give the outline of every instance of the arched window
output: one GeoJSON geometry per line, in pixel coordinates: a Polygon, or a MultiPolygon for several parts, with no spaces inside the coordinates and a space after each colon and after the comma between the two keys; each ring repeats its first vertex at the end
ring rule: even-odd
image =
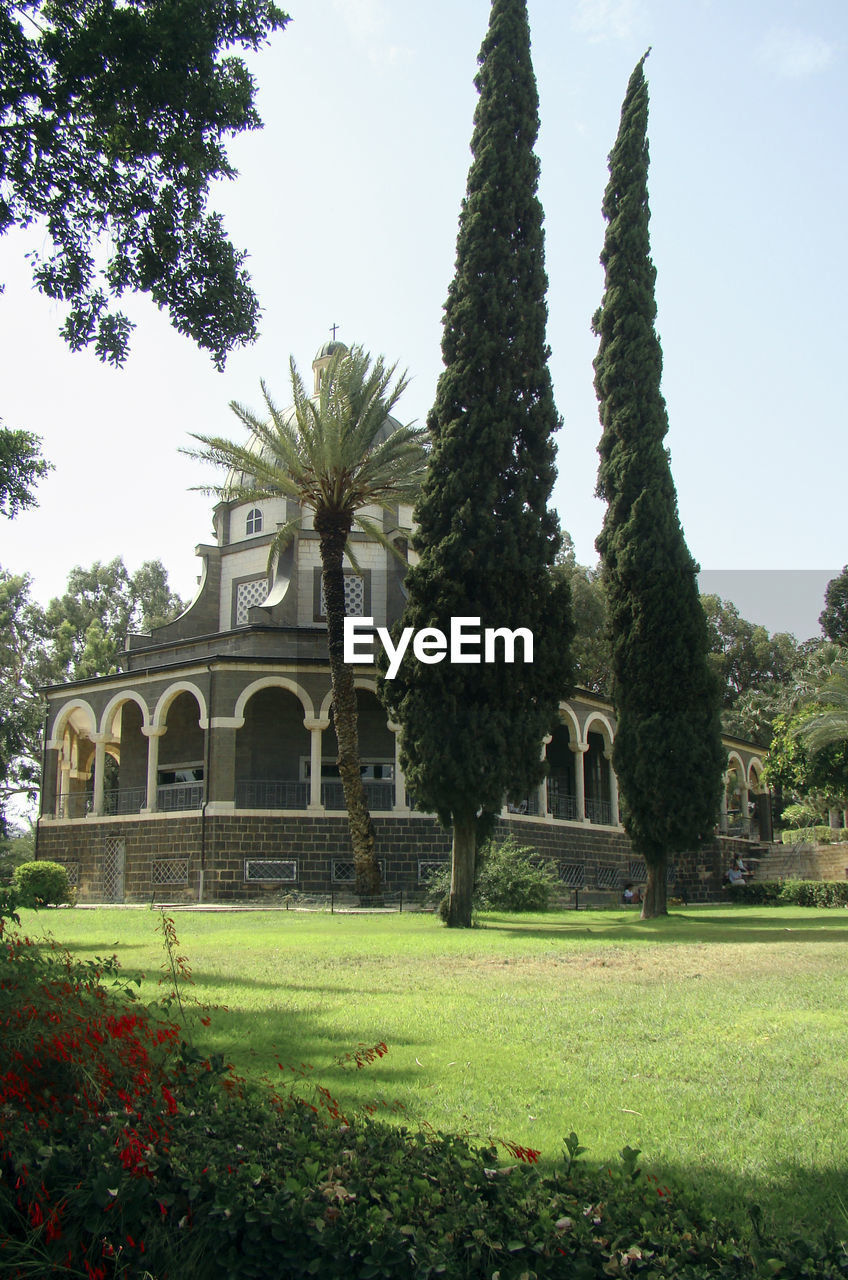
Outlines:
{"type": "Polygon", "coordinates": [[[262,512],[255,508],[249,511],[246,520],[246,535],[250,536],[261,533],[263,524],[262,512]]]}

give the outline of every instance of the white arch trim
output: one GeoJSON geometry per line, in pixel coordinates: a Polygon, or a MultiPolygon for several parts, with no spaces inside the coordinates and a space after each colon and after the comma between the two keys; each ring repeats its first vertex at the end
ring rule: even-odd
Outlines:
{"type": "Polygon", "coordinates": [[[76,698],[63,705],[53,724],[51,738],[47,745],[47,749],[58,749],[61,745],[69,720],[75,711],[81,711],[89,722],[89,737],[97,732],[96,716],[90,704],[82,698],[76,698]]]}
{"type": "Polygon", "coordinates": [[[608,748],[612,746],[615,736],[609,719],[602,713],[598,711],[592,711],[587,718],[584,725],[582,741],[588,745],[588,735],[593,725],[597,723],[601,725],[601,731],[606,739],[608,748]]]}
{"type": "Polygon", "coordinates": [[[728,773],[736,766],[735,770],[740,780],[741,784],[746,785],[747,773],[741,757],[735,750],[730,750],[728,753],[726,769],[725,772],[728,773]]]}
{"type": "Polygon", "coordinates": [[[580,733],[579,722],[575,712],[571,706],[564,702],[560,702],[559,707],[559,717],[563,727],[567,727],[574,732],[569,734],[569,738],[575,742],[580,742],[580,733]]]}
{"type": "Polygon", "coordinates": [[[281,688],[293,694],[300,702],[304,712],[304,718],[315,719],[314,705],[310,696],[298,683],[284,676],[269,676],[255,680],[242,691],[236,702],[232,719],[239,722],[238,727],[242,727],[244,723],[246,704],[254,694],[265,688],[281,688]]]}
{"type": "Polygon", "coordinates": [[[111,698],[102,714],[100,724],[100,733],[105,735],[109,732],[111,721],[117,708],[125,702],[136,702],[142,713],[142,727],[149,726],[149,708],[139,693],[131,690],[126,690],[116,694],[111,698]]]}
{"type": "Polygon", "coordinates": [[[762,783],[762,774],[764,766],[760,758],[756,756],[752,756],[749,760],[746,781],[750,789],[754,776],[756,774],[756,783],[758,790],[762,783]]]}
{"type": "Polygon", "coordinates": [[[189,681],[180,681],[169,686],[160,696],[157,702],[150,727],[157,728],[166,728],[165,722],[168,708],[180,693],[186,692],[192,694],[198,703],[199,711],[199,727],[205,730],[208,726],[208,714],[205,698],[197,685],[189,681]]]}
{"type": "MultiPolygon", "coordinates": [[[[360,677],[355,677],[354,682],[355,689],[360,690],[365,690],[372,693],[377,697],[377,688],[376,681],[370,680],[360,677]]],[[[330,715],[330,709],[333,699],[333,693],[331,688],[323,699],[318,719],[329,719],[330,715]]]]}

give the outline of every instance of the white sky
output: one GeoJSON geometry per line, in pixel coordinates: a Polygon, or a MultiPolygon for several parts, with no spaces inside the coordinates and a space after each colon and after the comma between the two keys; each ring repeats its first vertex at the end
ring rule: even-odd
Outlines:
{"type": "MultiPolygon", "coordinates": [[[[602,294],[600,205],[628,76],[649,44],[652,239],[673,469],[686,539],[704,570],[826,570],[823,581],[848,561],[842,489],[846,458],[845,364],[848,239],[845,234],[848,7],[843,0],[528,0],[541,116],[541,198],[545,209],[551,366],[562,428],[554,501],[584,563],[592,563],[604,508],[594,497],[599,429],[591,365],[596,346],[589,322],[602,294]]],[[[241,437],[230,399],[260,407],[259,379],[285,404],[289,353],[305,372],[335,322],[341,338],[398,361],[414,375],[397,416],[424,421],[440,369],[441,309],[453,271],[457,221],[468,169],[477,53],[488,23],[488,0],[291,0],[292,24],[252,61],[265,128],[231,144],[240,177],[213,194],[235,244],[249,249],[253,279],[264,309],[262,336],[253,348],[232,354],[222,375],[143,298],[127,306],[138,325],[126,369],[113,372],[88,353],[71,355],[57,336],[63,310],[34,292],[22,254],[39,241],[12,234],[0,241],[1,414],[8,426],[36,431],[56,469],[39,488],[40,507],[0,526],[0,564],[32,575],[40,601],[62,591],[69,568],[121,555],[132,570],[145,559],[162,558],[176,590],[191,596],[199,566],[193,546],[211,537],[210,500],[189,487],[215,477],[176,452],[193,430],[241,437]]],[[[812,635],[821,596],[808,615],[762,620],[812,635]]]]}

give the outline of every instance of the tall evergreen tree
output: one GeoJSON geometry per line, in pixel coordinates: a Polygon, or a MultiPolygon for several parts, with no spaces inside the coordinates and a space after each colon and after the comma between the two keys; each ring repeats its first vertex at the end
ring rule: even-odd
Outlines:
{"type": "Polygon", "coordinates": [[[593,367],[602,425],[597,494],[609,503],[598,544],[608,603],[617,727],[613,753],[627,829],[635,852],[644,857],[648,871],[643,918],[666,913],[666,868],[669,854],[689,849],[711,834],[716,817],[726,755],[720,740],[718,684],[709,666],[707,628],[696,582],[697,567],[685,543],[664,439],[668,429],[666,405],[660,390],[662,355],[655,329],[655,269],[650,256],[648,189],[648,94],[642,59],[631,76],[623,106],[618,136],[610,157],[610,177],[602,207],[608,225],[601,260],[605,270],[605,293],[592,324],[601,341],[593,367]]]}
{"type": "Polygon", "coordinates": [[[525,0],[494,0],[475,83],[479,93],[472,144],[473,157],[458,233],[456,271],[446,302],[442,348],[444,366],[428,423],[433,443],[428,475],[416,512],[418,530],[413,545],[421,560],[407,575],[408,605],[401,625],[450,631],[451,617],[480,618],[480,627],[530,628],[534,637],[533,663],[521,663],[521,642],[516,643],[516,662],[424,664],[407,655],[395,679],[383,685],[385,702],[402,727],[402,762],[418,808],[437,812],[444,825],[453,827],[453,861],[448,924],[470,926],[477,841],[507,796],[520,797],[541,778],[540,745],[571,685],[569,589],[549,573],[560,542],[557,517],[547,506],[555,475],[553,434],[559,424],[547,364],[543,213],[536,194],[539,168],[533,149],[538,130],[538,105],[525,0]]]}

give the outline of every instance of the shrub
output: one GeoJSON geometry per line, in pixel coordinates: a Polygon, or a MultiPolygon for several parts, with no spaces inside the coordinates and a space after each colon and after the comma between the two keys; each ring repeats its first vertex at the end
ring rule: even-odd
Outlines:
{"type": "Polygon", "coordinates": [[[792,830],[784,830],[781,834],[782,844],[809,843],[823,843],[844,842],[848,841],[848,828],[835,828],[825,825],[818,825],[810,827],[792,830]]]}
{"type": "Polygon", "coordinates": [[[24,862],[15,868],[12,879],[12,885],[18,897],[18,906],[33,908],[70,901],[70,889],[67,870],[60,864],[49,861],[24,862]]]}
{"type": "Polygon", "coordinates": [[[548,907],[552,891],[557,884],[556,877],[547,865],[540,863],[534,848],[518,846],[510,835],[500,845],[491,840],[483,848],[476,878],[475,899],[479,908],[512,912],[545,911],[548,907]]]}
{"type": "Polygon", "coordinates": [[[763,881],[729,886],[728,892],[737,902],[755,905],[792,905],[828,908],[848,906],[848,881],[818,881],[791,879],[784,881],[763,881]]]}
{"type": "MultiPolygon", "coordinates": [[[[508,912],[543,911],[548,908],[552,892],[558,883],[554,873],[544,863],[540,863],[535,848],[518,846],[512,837],[508,836],[502,843],[488,841],[479,851],[474,896],[474,908],[480,910],[495,910],[508,912]]],[[[442,919],[446,919],[451,875],[450,865],[434,870],[429,879],[427,889],[427,900],[435,904],[442,919]]]]}

